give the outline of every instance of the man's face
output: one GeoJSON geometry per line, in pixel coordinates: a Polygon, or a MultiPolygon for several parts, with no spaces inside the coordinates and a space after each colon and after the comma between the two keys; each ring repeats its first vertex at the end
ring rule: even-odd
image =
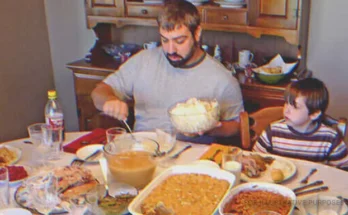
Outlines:
{"type": "Polygon", "coordinates": [[[309,111],[305,103],[307,99],[303,96],[298,96],[295,100],[294,106],[286,102],[284,105],[283,113],[287,124],[297,130],[301,132],[305,132],[309,125],[311,124],[312,120],[311,115],[310,117],[309,111]]]}
{"type": "Polygon", "coordinates": [[[161,41],[163,50],[168,60],[172,66],[177,67],[182,67],[186,65],[190,64],[196,60],[195,55],[194,55],[198,47],[198,43],[199,37],[198,35],[194,37],[186,26],[181,26],[180,28],[176,28],[171,31],[167,31],[160,28],[161,41]]]}

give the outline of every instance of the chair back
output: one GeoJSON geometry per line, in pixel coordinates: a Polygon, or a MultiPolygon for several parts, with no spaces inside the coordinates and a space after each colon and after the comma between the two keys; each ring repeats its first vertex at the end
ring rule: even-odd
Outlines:
{"type": "MultiPolygon", "coordinates": [[[[246,150],[251,150],[254,144],[257,139],[261,134],[263,130],[265,130],[268,125],[275,121],[283,118],[283,106],[277,106],[275,107],[267,107],[259,110],[250,114],[246,112],[242,112],[240,115],[240,122],[241,142],[242,148],[246,150]]],[[[324,124],[334,128],[340,133],[343,138],[344,138],[346,134],[347,124],[347,119],[343,117],[336,119],[326,114],[323,120],[324,124]]]]}
{"type": "Polygon", "coordinates": [[[241,142],[242,148],[246,150],[251,150],[254,142],[255,142],[262,132],[269,124],[277,120],[279,120],[283,118],[283,106],[277,106],[275,107],[267,107],[259,110],[253,113],[249,114],[246,112],[242,112],[240,115],[240,122],[241,142]]]}

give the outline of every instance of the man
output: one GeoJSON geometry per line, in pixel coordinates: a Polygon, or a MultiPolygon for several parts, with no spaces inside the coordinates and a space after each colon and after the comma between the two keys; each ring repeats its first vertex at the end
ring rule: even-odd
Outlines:
{"type": "Polygon", "coordinates": [[[243,109],[243,103],[239,83],[226,68],[204,52],[199,46],[202,30],[200,24],[200,16],[195,6],[185,0],[168,2],[158,18],[159,31],[161,38],[162,48],[145,50],[134,56],[121,66],[119,70],[109,76],[92,91],[92,98],[96,107],[110,116],[123,120],[128,116],[128,108],[125,100],[135,100],[135,131],[150,130],[170,125],[170,119],[168,115],[169,107],[193,97],[215,99],[219,102],[221,115],[221,122],[213,129],[203,134],[180,135],[178,139],[195,142],[206,143],[211,143],[216,136],[230,136],[239,132],[239,124],[238,120],[239,114],[243,109]]]}

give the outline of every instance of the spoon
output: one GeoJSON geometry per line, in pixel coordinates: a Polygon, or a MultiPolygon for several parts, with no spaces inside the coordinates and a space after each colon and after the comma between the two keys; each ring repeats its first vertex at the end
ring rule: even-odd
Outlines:
{"type": "Polygon", "coordinates": [[[302,184],[307,184],[310,176],[311,176],[318,171],[316,170],[318,169],[314,168],[312,169],[311,169],[308,175],[299,182],[302,184]]]}
{"type": "Polygon", "coordinates": [[[131,135],[132,139],[137,142],[137,141],[134,135],[133,134],[133,133],[130,127],[126,121],[127,120],[122,120],[125,125],[126,125],[127,129],[131,135]]]}
{"type": "Polygon", "coordinates": [[[105,194],[104,198],[113,198],[109,193],[109,189],[107,177],[107,162],[105,158],[104,157],[99,159],[99,163],[101,167],[102,173],[104,180],[104,185],[106,192],[105,190],[105,194]]]}

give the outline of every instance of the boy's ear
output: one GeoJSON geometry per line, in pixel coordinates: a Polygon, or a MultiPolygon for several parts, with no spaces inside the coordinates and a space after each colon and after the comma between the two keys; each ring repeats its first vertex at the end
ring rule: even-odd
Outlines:
{"type": "Polygon", "coordinates": [[[313,121],[317,120],[321,115],[323,113],[319,110],[311,114],[310,115],[311,120],[313,121]]]}

